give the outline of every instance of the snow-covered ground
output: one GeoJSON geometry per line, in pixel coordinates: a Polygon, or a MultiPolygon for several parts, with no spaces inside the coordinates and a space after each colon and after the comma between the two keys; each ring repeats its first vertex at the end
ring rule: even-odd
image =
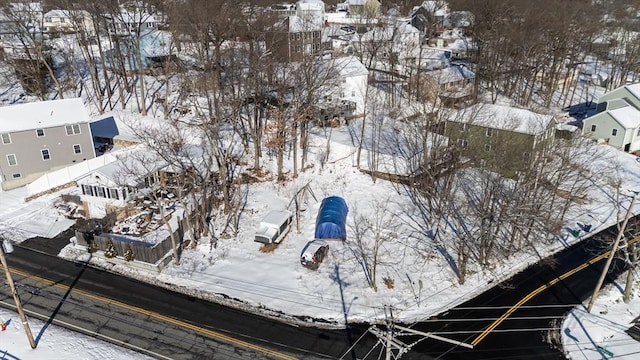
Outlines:
{"type": "Polygon", "coordinates": [[[640,358],[640,343],[628,335],[625,331],[634,325],[633,321],[640,315],[640,292],[636,291],[633,299],[627,304],[623,302],[620,284],[611,285],[603,291],[596,302],[591,313],[587,312],[586,307],[578,307],[568,314],[562,327],[563,345],[569,359],[576,360],[597,360],[613,358],[623,360],[634,360],[640,358]]]}
{"type": "MultiPolygon", "coordinates": [[[[122,265],[97,264],[118,272],[159,284],[173,284],[176,288],[207,298],[221,300],[220,293],[238,301],[235,305],[247,308],[260,308],[268,315],[278,316],[284,314],[294,317],[299,321],[323,319],[337,326],[346,322],[383,320],[382,306],[389,304],[395,306],[397,316],[406,321],[418,320],[440,312],[480,293],[490,285],[537,261],[539,257],[524,253],[511,262],[500,264],[492,271],[470,275],[464,285],[458,284],[455,274],[443,256],[426,256],[403,247],[386,246],[381,256],[377,277],[378,290],[374,291],[367,284],[360,265],[346,244],[340,242],[330,243],[330,255],[317,271],[308,270],[299,264],[300,251],[313,236],[316,216],[322,197],[333,195],[344,196],[349,206],[348,233],[358,215],[365,215],[372,219],[383,208],[398,214],[407,200],[398,195],[390,183],[379,180],[375,182],[354,167],[355,154],[346,129],[333,129],[328,153],[325,135],[317,132],[313,137],[314,146],[310,158],[326,156],[324,167],[316,164],[285,185],[269,180],[249,186],[248,202],[237,237],[222,236],[214,248],[206,238],[195,248],[184,251],[180,266],[170,265],[159,274],[144,273],[122,265]],[[311,198],[301,216],[299,232],[296,223],[284,241],[274,252],[260,252],[260,244],[253,241],[253,234],[260,220],[269,210],[286,208],[294,193],[308,182],[318,201],[311,198]],[[394,286],[386,286],[382,279],[390,279],[394,286]]],[[[47,195],[25,203],[24,188],[0,193],[0,232],[18,242],[33,236],[53,236],[72,224],[53,207],[57,194],[47,195]]],[[[566,226],[574,228],[577,222],[592,225],[595,231],[613,224],[622,212],[615,210],[611,190],[598,172],[592,171],[594,186],[587,203],[571,211],[572,220],[566,226]]],[[[632,156],[605,146],[598,146],[600,162],[617,164],[618,175],[627,190],[640,188],[640,165],[632,156]]],[[[67,258],[84,258],[87,250],[70,243],[60,255],[67,258]]],[[[588,341],[578,335],[583,322],[566,323],[570,330],[563,332],[563,336],[574,335],[583,346],[588,341]]],[[[578,240],[565,235],[550,249],[540,249],[550,253],[578,240]]],[[[629,196],[623,196],[617,201],[624,207],[629,205],[629,196]]],[[[629,321],[614,317],[610,322],[624,324],[629,321]]],[[[605,166],[594,160],[594,167],[605,166]]],[[[397,241],[408,241],[399,234],[397,241]]],[[[640,206],[636,206],[634,213],[640,212],[640,206]]]]}
{"type": "MultiPolygon", "coordinates": [[[[129,359],[144,360],[152,358],[143,355],[88,336],[73,332],[51,324],[42,332],[42,336],[38,338],[36,350],[31,348],[23,327],[17,313],[0,308],[0,321],[7,323],[6,329],[0,332],[0,359],[12,360],[25,359],[40,359],[57,360],[80,359],[129,359]]],[[[28,318],[29,327],[35,339],[39,335],[45,324],[41,321],[28,318]]]]}

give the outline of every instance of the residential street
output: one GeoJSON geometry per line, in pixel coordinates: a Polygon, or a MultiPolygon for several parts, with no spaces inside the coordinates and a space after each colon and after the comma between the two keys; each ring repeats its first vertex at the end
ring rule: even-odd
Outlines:
{"type": "MultiPolygon", "coordinates": [[[[22,299],[27,310],[48,315],[55,314],[56,319],[148,351],[151,356],[164,356],[174,359],[197,359],[216,354],[216,358],[288,358],[340,358],[349,346],[345,331],[326,331],[291,326],[165,290],[117,275],[65,261],[44,253],[48,251],[55,252],[56,239],[49,243],[47,248],[41,246],[36,238],[19,245],[8,257],[22,299]],[[25,248],[32,245],[44,251],[33,251],[25,248]],[[66,287],[71,285],[72,291],[65,297],[66,287]],[[26,272],[36,277],[25,278],[26,272]]],[[[594,264],[555,284],[550,283],[553,279],[569,272],[592,257],[600,245],[592,241],[585,241],[566,250],[549,260],[540,263],[441,316],[414,326],[423,331],[433,331],[442,336],[477,345],[471,351],[429,339],[419,344],[403,358],[410,359],[432,358],[455,359],[562,359],[561,354],[545,342],[548,330],[559,325],[553,319],[560,319],[567,311],[590,295],[604,261],[594,264]],[[505,319],[490,332],[482,333],[495,319],[505,319]],[[519,302],[520,308],[511,308],[519,302]]],[[[373,336],[368,335],[355,346],[353,355],[363,357],[375,343],[373,336]]],[[[352,325],[351,342],[360,337],[366,326],[352,325]]],[[[614,266],[614,275],[620,272],[621,266],[614,266]]],[[[415,339],[399,339],[410,344],[415,339]]]]}

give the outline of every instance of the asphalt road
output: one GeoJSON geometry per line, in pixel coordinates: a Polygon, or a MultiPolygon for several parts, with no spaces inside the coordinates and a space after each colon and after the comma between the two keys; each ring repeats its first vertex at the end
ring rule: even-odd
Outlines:
{"type": "MultiPolygon", "coordinates": [[[[346,333],[342,331],[330,332],[292,326],[187,296],[93,268],[70,262],[16,245],[14,253],[6,257],[14,275],[24,308],[85,329],[150,352],[156,357],[165,356],[174,359],[203,359],[288,358],[315,359],[336,357],[331,349],[339,350],[345,348],[346,333]],[[65,297],[68,288],[72,289],[65,297]]],[[[11,303],[8,294],[2,301],[11,303]]]]}
{"type": "MultiPolygon", "coordinates": [[[[367,325],[353,323],[348,331],[329,331],[291,326],[219,305],[200,300],[96,269],[69,262],[43,252],[55,254],[66,242],[32,240],[24,244],[39,251],[33,251],[19,245],[8,258],[10,267],[48,280],[27,279],[15,274],[26,308],[84,328],[137,348],[174,359],[188,359],[293,358],[306,359],[339,358],[346,353],[345,359],[376,359],[382,347],[372,350],[377,340],[372,336],[363,337],[350,353],[345,350],[366,331],[367,325]],[[73,289],[65,299],[64,295],[69,285],[73,289]]],[[[548,338],[558,335],[559,320],[574,306],[590,296],[605,261],[600,261],[588,266],[582,264],[602,251],[601,245],[592,240],[571,247],[551,258],[539,263],[456,308],[413,327],[426,332],[432,331],[449,338],[474,344],[475,348],[470,350],[433,340],[421,341],[402,359],[563,359],[562,355],[548,338]],[[560,276],[566,277],[561,281],[556,280],[560,276]],[[584,269],[574,270],[582,265],[584,269]]],[[[616,263],[610,281],[623,270],[621,264],[616,263]]],[[[402,339],[410,344],[415,338],[402,339]]],[[[615,227],[607,236],[615,236],[615,227]]]]}
{"type": "MultiPolygon", "coordinates": [[[[584,241],[526,269],[509,280],[492,288],[479,296],[435,318],[414,327],[424,331],[433,331],[456,340],[474,344],[473,350],[434,341],[426,341],[413,350],[439,358],[450,360],[467,359],[498,359],[502,360],[517,359],[542,359],[557,360],[565,358],[557,346],[563,317],[575,306],[590,297],[603,268],[605,260],[601,260],[592,264],[584,265],[586,261],[603,252],[602,244],[596,241],[584,241]],[[478,331],[492,328],[490,332],[478,331]]],[[[606,279],[607,283],[612,282],[623,270],[622,262],[615,260],[606,279]]]]}

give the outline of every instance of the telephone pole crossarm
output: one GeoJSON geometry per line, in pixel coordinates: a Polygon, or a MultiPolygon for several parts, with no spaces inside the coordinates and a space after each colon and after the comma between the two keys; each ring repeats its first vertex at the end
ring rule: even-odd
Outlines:
{"type": "Polygon", "coordinates": [[[402,326],[396,325],[396,329],[402,330],[406,332],[410,333],[414,335],[418,335],[449,343],[467,348],[472,349],[473,345],[459,341],[443,337],[432,333],[428,333],[408,328],[402,326]]]}

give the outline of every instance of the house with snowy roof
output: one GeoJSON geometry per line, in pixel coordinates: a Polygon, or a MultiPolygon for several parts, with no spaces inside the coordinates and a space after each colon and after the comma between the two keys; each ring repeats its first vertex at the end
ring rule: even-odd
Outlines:
{"type": "Polygon", "coordinates": [[[95,157],[95,153],[89,121],[89,114],[81,99],[73,98],[29,103],[0,107],[0,182],[4,190],[15,188],[26,184],[48,172],[95,157]]]}
{"type": "Polygon", "coordinates": [[[629,152],[637,152],[640,148],[640,83],[636,83],[622,86],[600,96],[596,110],[596,114],[588,118],[583,121],[582,134],[584,136],[612,146],[622,151],[629,152]]]}
{"type": "Polygon", "coordinates": [[[538,156],[544,153],[553,142],[555,135],[555,121],[552,116],[537,113],[527,110],[491,104],[477,104],[452,113],[445,123],[445,134],[449,139],[449,144],[457,146],[462,156],[466,157],[477,164],[486,165],[494,171],[510,177],[523,170],[538,156]]]}
{"type": "Polygon", "coordinates": [[[351,15],[358,15],[364,17],[370,17],[379,14],[380,10],[381,0],[347,0],[342,3],[337,3],[337,8],[343,10],[347,12],[351,15]]]}
{"type": "Polygon", "coordinates": [[[87,216],[100,218],[110,212],[117,212],[126,206],[128,201],[142,189],[148,188],[159,182],[161,177],[161,170],[167,167],[167,163],[159,159],[156,155],[149,152],[142,145],[138,147],[121,151],[116,161],[97,168],[76,179],[77,186],[81,191],[80,200],[87,216]]]}
{"type": "Polygon", "coordinates": [[[333,122],[335,119],[346,120],[364,115],[365,98],[369,71],[356,56],[346,56],[327,60],[320,66],[324,69],[319,71],[327,71],[327,78],[336,81],[327,87],[322,97],[314,106],[314,116],[319,123],[333,122]]]}
{"type": "Polygon", "coordinates": [[[87,10],[67,10],[55,9],[49,11],[44,14],[43,23],[43,31],[46,33],[74,33],[81,31],[85,33],[89,36],[95,36],[96,34],[95,28],[91,16],[87,10]]]}
{"type": "Polygon", "coordinates": [[[411,24],[428,37],[440,34],[445,28],[445,21],[449,15],[449,7],[447,2],[442,0],[427,0],[420,5],[413,8],[410,14],[411,24]]]}
{"type": "Polygon", "coordinates": [[[265,40],[268,51],[276,60],[285,62],[300,61],[304,56],[309,55],[317,54],[331,46],[331,41],[323,42],[322,33],[325,24],[322,18],[307,17],[303,17],[296,15],[291,15],[279,21],[270,28],[265,34],[265,40]]]}
{"type": "Polygon", "coordinates": [[[583,121],[582,135],[589,138],[608,144],[622,151],[629,152],[635,152],[640,150],[640,110],[628,103],[624,104],[625,100],[622,100],[609,108],[588,118],[583,121]]]}
{"type": "Polygon", "coordinates": [[[452,107],[458,107],[472,98],[473,92],[473,88],[472,84],[476,74],[465,66],[459,65],[452,65],[443,68],[429,71],[419,71],[409,79],[408,84],[409,91],[425,101],[429,101],[434,102],[440,100],[445,106],[452,107]]]}
{"type": "Polygon", "coordinates": [[[637,109],[640,109],[640,83],[624,85],[604,94],[599,97],[596,112],[603,112],[603,111],[620,107],[626,106],[627,104],[631,105],[637,109]]]}
{"type": "Polygon", "coordinates": [[[158,21],[154,15],[144,12],[137,12],[121,11],[120,13],[110,14],[105,14],[103,15],[108,21],[110,33],[116,35],[136,35],[142,32],[157,29],[158,25],[158,21]]]}

